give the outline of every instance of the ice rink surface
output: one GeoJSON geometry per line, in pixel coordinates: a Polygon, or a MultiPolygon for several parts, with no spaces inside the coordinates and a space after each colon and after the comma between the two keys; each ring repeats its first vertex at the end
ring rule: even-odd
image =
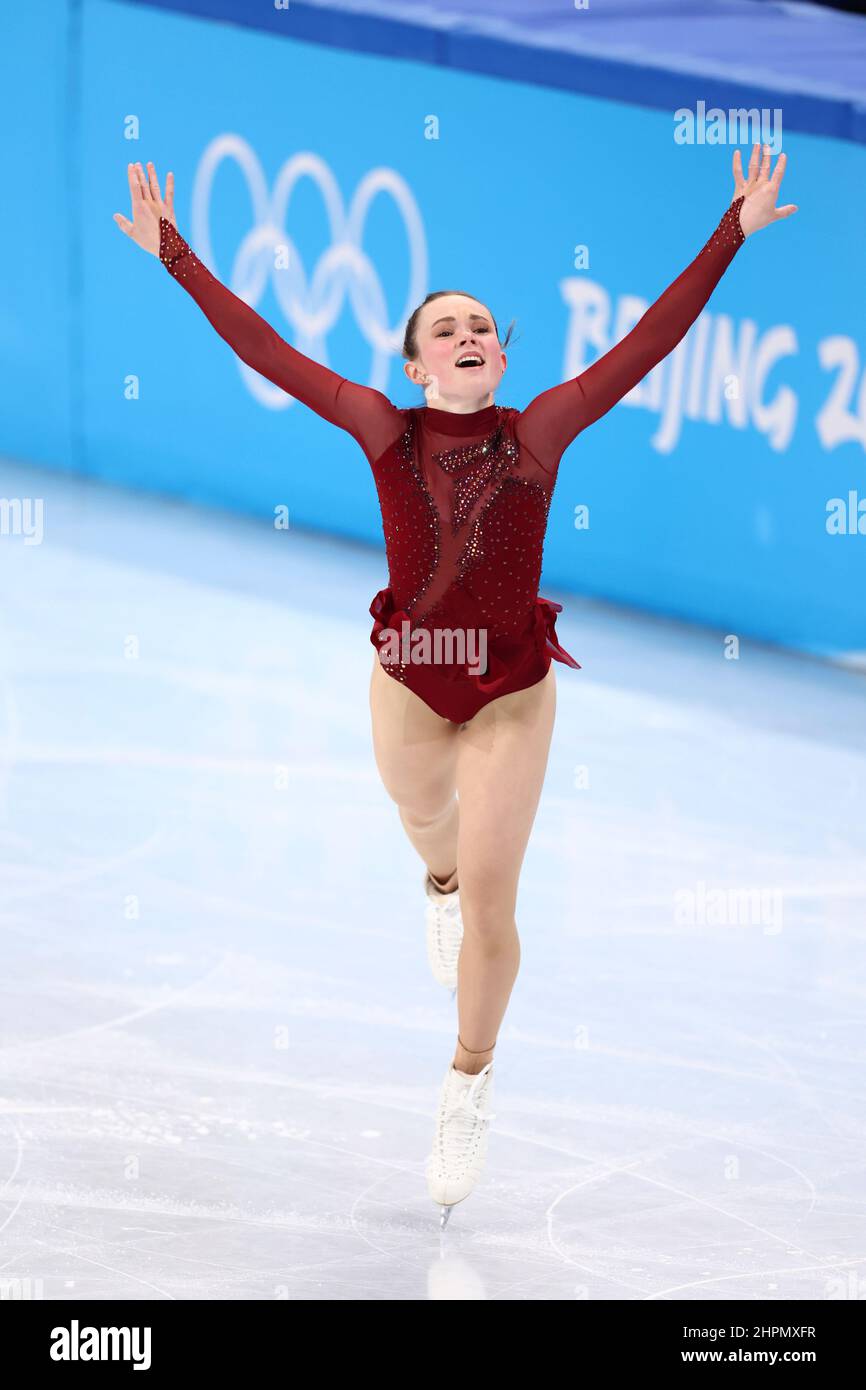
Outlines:
{"type": "Polygon", "coordinates": [[[441,1235],[423,1175],[441,1082],[456,1040],[456,1002],[428,973],[421,866],[377,775],[369,733],[370,599],[388,580],[382,553],[233,516],[7,464],[0,492],[45,499],[42,544],[0,536],[0,1280],[22,1281],[44,1299],[607,1300],[866,1298],[866,966],[866,675],[741,641],[739,660],[725,660],[722,636],[540,589],[563,604],[558,637],[584,669],[556,667],[558,708],[548,773],[519,888],[522,965],[496,1049],[493,1123],[484,1178],[441,1235]]]}

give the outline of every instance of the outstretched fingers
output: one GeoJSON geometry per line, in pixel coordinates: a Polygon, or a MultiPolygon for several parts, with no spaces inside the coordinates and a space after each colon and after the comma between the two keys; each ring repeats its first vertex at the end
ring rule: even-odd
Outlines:
{"type": "Polygon", "coordinates": [[[787,163],[787,155],[781,152],[772,170],[772,155],[770,145],[755,143],[752,148],[747,181],[742,180],[742,160],[739,150],[735,150],[733,156],[733,168],[735,183],[734,201],[742,195],[744,201],[740,219],[741,228],[746,236],[774,222],[789,217],[799,209],[796,204],[788,204],[779,208],[775,207],[787,163]]]}
{"type": "Polygon", "coordinates": [[[138,167],[133,163],[128,164],[128,178],[133,215],[135,217],[136,210],[140,205],[142,201],[142,190],[138,167]]]}
{"type": "Polygon", "coordinates": [[[160,187],[154,163],[149,161],[147,165],[147,169],[149,188],[152,197],[156,203],[162,204],[162,197],[160,187]]]}
{"type": "Polygon", "coordinates": [[[152,161],[148,161],[145,169],[141,162],[130,162],[127,167],[133,221],[118,213],[113,214],[113,220],[120,229],[146,251],[158,256],[161,242],[160,219],[164,215],[175,227],[174,210],[174,178],[170,170],[166,177],[166,193],[164,202],[155,166],[152,161]]]}
{"type": "Polygon", "coordinates": [[[761,162],[760,177],[762,181],[768,180],[771,166],[771,153],[769,145],[765,144],[763,147],[763,154],[761,162]]]}
{"type": "Polygon", "coordinates": [[[138,161],[135,166],[137,178],[138,178],[140,196],[143,203],[149,203],[152,199],[152,195],[142,163],[138,161]]]}
{"type": "MultiPolygon", "coordinates": [[[[774,202],[777,197],[781,182],[785,172],[787,156],[783,152],[778,159],[772,177],[769,181],[769,185],[772,190],[774,202]]],[[[788,204],[774,210],[774,219],[778,220],[788,217],[798,210],[797,205],[788,204]]]]}
{"type": "Polygon", "coordinates": [[[739,148],[734,150],[732,167],[735,184],[734,199],[740,196],[747,196],[756,186],[758,176],[759,154],[760,147],[757,143],[753,145],[749,163],[747,176],[743,175],[742,158],[739,148]]]}
{"type": "Polygon", "coordinates": [[[781,183],[785,171],[786,163],[786,153],[781,153],[777,161],[776,167],[770,180],[771,187],[777,192],[781,183]]]}

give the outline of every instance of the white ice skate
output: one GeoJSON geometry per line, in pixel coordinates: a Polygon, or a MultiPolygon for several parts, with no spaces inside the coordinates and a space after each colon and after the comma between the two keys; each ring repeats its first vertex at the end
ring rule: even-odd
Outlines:
{"type": "Polygon", "coordinates": [[[489,1110],[492,1093],[492,1060],[475,1076],[461,1074],[450,1065],[441,1087],[433,1150],[426,1163],[426,1175],[430,1196],[440,1207],[440,1229],[444,1229],[450,1215],[451,1207],[469,1195],[481,1174],[486,1156],[490,1121],[495,1117],[489,1110]]]}
{"type": "Polygon", "coordinates": [[[426,920],[427,950],[430,967],[437,982],[451,989],[453,999],[457,989],[457,964],[463,938],[463,926],[460,908],[459,889],[445,895],[437,891],[425,869],[424,884],[427,897],[426,920]]]}

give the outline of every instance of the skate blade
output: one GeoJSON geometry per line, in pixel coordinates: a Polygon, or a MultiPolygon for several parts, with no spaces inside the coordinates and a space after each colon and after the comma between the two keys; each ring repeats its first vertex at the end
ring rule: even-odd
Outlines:
{"type": "Polygon", "coordinates": [[[440,1223],[439,1227],[440,1231],[444,1230],[450,1218],[451,1213],[455,1206],[466,1200],[469,1194],[465,1197],[461,1198],[456,1202],[449,1204],[438,1203],[440,1210],[440,1223]]]}

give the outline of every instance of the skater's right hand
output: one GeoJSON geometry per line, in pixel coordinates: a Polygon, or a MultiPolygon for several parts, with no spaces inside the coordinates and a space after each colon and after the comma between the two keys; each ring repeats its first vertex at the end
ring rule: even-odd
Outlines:
{"type": "Polygon", "coordinates": [[[113,219],[121,230],[146,251],[158,256],[160,244],[160,217],[164,216],[176,227],[173,201],[174,197],[174,177],[171,171],[166,176],[166,196],[163,202],[155,167],[151,161],[147,165],[147,178],[140,162],[127,165],[133,218],[132,222],[119,213],[113,214],[113,219]]]}

